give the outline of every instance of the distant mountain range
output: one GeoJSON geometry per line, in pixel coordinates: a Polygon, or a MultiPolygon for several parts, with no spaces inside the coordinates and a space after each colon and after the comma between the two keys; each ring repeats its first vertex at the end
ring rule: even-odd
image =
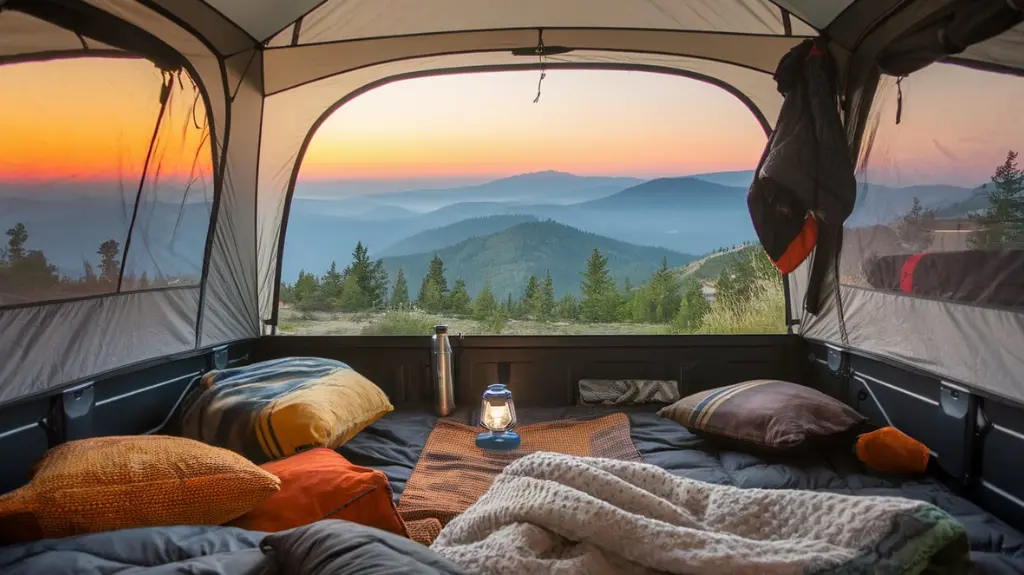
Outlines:
{"type": "MultiPolygon", "coordinates": [[[[390,266],[408,257],[411,290],[417,288],[412,278],[435,251],[456,258],[447,264],[478,287],[483,277],[469,269],[488,260],[495,262],[494,274],[511,292],[520,289],[515,282],[548,269],[577,289],[579,268],[592,248],[604,245],[617,252],[616,269],[641,279],[668,253],[673,263],[723,247],[755,240],[746,204],[746,193],[755,172],[748,170],[642,181],[636,178],[591,177],[548,171],[449,188],[377,193],[323,200],[333,188],[330,182],[315,182],[316,198],[302,197],[303,183],[291,205],[281,279],[293,283],[301,269],[321,275],[334,260],[341,268],[349,262],[355,243],[364,242],[373,258],[384,257],[390,266]],[[570,243],[565,252],[549,243],[545,232],[570,243]],[[501,259],[495,246],[507,249],[515,261],[501,259]],[[583,253],[583,237],[592,244],[583,253]]],[[[88,183],[45,186],[0,182],[0,232],[21,221],[28,227],[28,249],[41,249],[64,275],[80,276],[85,261],[98,265],[97,246],[109,238],[123,243],[131,215],[131,200],[122,200],[117,184],[88,183]]],[[[209,220],[210,199],[191,195],[187,203],[149,201],[142,207],[129,261],[131,271],[170,276],[200,274],[209,220]]],[[[858,188],[857,209],[846,225],[858,228],[891,224],[911,209],[915,197],[940,218],[959,218],[987,206],[984,187],[918,186],[899,188],[863,183],[858,188]]]]}
{"type": "Polygon", "coordinates": [[[551,221],[520,223],[488,236],[471,238],[440,250],[384,259],[385,268],[392,278],[400,267],[407,278],[411,297],[415,297],[435,253],[444,261],[449,287],[456,278],[464,278],[470,294],[478,293],[487,278],[496,297],[519,297],[530,275],[542,276],[551,273],[556,294],[572,293],[578,295],[580,282],[588,259],[595,248],[608,258],[608,268],[619,283],[628,278],[635,283],[646,281],[666,257],[670,267],[682,266],[694,260],[696,256],[658,248],[638,246],[590,233],[551,221]]]}
{"type": "Polygon", "coordinates": [[[746,210],[746,189],[722,185],[691,177],[661,178],[643,183],[606,197],[575,205],[575,208],[587,210],[624,210],[632,212],[640,212],[664,210],[746,210]]]}
{"type": "MultiPolygon", "coordinates": [[[[400,255],[390,246],[429,230],[440,230],[468,219],[498,216],[520,216],[542,221],[550,220],[614,240],[690,254],[705,253],[721,247],[753,240],[755,235],[746,207],[746,189],[719,185],[694,177],[654,179],[596,199],[565,205],[487,200],[453,203],[426,213],[383,220],[361,216],[337,216],[339,209],[324,200],[295,199],[288,227],[282,277],[293,282],[300,270],[322,273],[334,259],[339,264],[346,260],[358,240],[366,244],[372,257],[400,255]],[[332,246],[314,249],[310,246],[332,246]]],[[[442,237],[451,245],[487,231],[500,232],[504,221],[495,219],[444,231],[442,237]]],[[[409,247],[399,247],[400,252],[408,253],[409,247]]]]}
{"type": "Polygon", "coordinates": [[[433,229],[418,233],[403,239],[372,255],[376,258],[401,256],[409,254],[430,252],[454,245],[471,238],[486,236],[503,230],[521,223],[537,221],[534,216],[524,215],[494,215],[490,216],[470,218],[439,228],[433,229]]]}
{"type": "MultiPolygon", "coordinates": [[[[134,205],[106,197],[56,199],[0,198],[0,233],[22,222],[28,234],[26,249],[42,250],[49,261],[56,265],[60,274],[71,277],[81,277],[85,261],[96,268],[100,260],[97,250],[102,242],[111,239],[117,240],[123,253],[134,205]]],[[[125,273],[141,275],[144,271],[152,279],[158,277],[200,277],[210,218],[210,205],[204,202],[177,203],[149,201],[140,206],[125,273]]],[[[6,246],[7,237],[1,237],[6,246]]]]}
{"type": "Polygon", "coordinates": [[[544,171],[507,177],[481,184],[442,189],[421,189],[359,196],[336,200],[351,215],[360,215],[375,206],[388,205],[421,212],[434,210],[452,204],[466,202],[543,203],[562,205],[587,201],[612,194],[643,182],[642,178],[581,176],[555,171],[544,171]]]}
{"type": "MultiPolygon", "coordinates": [[[[922,185],[897,188],[862,182],[858,185],[857,200],[854,212],[846,222],[846,227],[861,227],[896,222],[912,208],[914,199],[917,198],[926,209],[935,209],[940,217],[963,217],[970,209],[963,204],[976,195],[976,189],[942,185],[922,185]]],[[[987,199],[983,199],[974,209],[987,207],[987,199]]]]}

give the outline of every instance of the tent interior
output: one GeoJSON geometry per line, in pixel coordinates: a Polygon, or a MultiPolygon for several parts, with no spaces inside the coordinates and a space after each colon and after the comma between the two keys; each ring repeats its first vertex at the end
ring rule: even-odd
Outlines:
{"type": "MultiPolygon", "coordinates": [[[[948,186],[857,188],[876,173],[905,171],[894,134],[915,120],[923,143],[951,157],[993,147],[966,126],[1024,126],[1024,6],[1020,0],[434,0],[0,0],[0,97],[25,89],[65,91],[39,95],[40,107],[4,116],[2,155],[17,157],[16,134],[37,130],[50,141],[47,171],[0,161],[0,223],[7,232],[0,267],[0,572],[92,572],[216,562],[220,573],[243,573],[260,561],[286,561],[300,543],[233,528],[199,515],[152,524],[67,519],[98,505],[52,475],[43,458],[98,439],[182,436],[241,453],[230,445],[246,426],[233,420],[233,398],[209,399],[198,416],[193,408],[226,377],[285,377],[269,368],[300,357],[342,362],[386,397],[387,413],[321,443],[357,466],[381,471],[400,512],[422,466],[421,454],[447,419],[480,428],[481,396],[497,382],[512,390],[524,446],[534,428],[556,420],[586,422],[625,413],[636,458],[678,477],[740,488],[899,497],[930,503],[961,526],[965,560],[981,572],[1024,573],[1024,467],[1013,463],[1024,439],[1024,179],[1014,154],[982,159],[996,174],[952,203],[948,186]],[[383,86],[436,76],[527,70],[637,71],[680,76],[716,86],[747,108],[768,142],[745,198],[761,245],[781,275],[785,304],[782,333],[725,335],[451,335],[454,410],[438,416],[439,391],[433,329],[418,335],[286,335],[280,315],[295,278],[281,275],[301,163],[319,127],[337,110],[383,86]],[[875,430],[895,428],[915,446],[926,445],[927,468],[907,476],[870,469],[853,446],[788,453],[745,451],[674,421],[658,408],[730,385],[774,379],[814,390],[855,411],[875,430]],[[78,233],[80,221],[114,222],[96,260],[70,272],[49,263],[31,236],[35,229],[58,230],[44,253],[93,254],[93,240],[78,233]],[[114,101],[124,113],[89,118],[109,139],[63,134],[62,101],[114,101]],[[669,401],[586,402],[594,381],[625,385],[670,382],[669,401]],[[84,158],[110,152],[120,159],[115,183],[94,178],[84,158]],[[150,80],[128,95],[103,76],[105,64],[150,80]],[[1005,90],[1004,110],[976,109],[974,94],[1005,90]],[[125,536],[143,556],[111,558],[125,536]],[[908,112],[929,94],[934,103],[912,120],[908,112]],[[86,191],[78,197],[64,189],[71,179],[86,191]],[[190,523],[204,530],[170,532],[190,523]]],[[[352,544],[309,573],[355,573],[369,564],[399,572],[477,572],[453,530],[430,547],[411,542],[402,540],[368,552],[369,542],[393,536],[379,531],[332,533],[352,544]]],[[[150,483],[146,470],[104,470],[88,481],[116,476],[150,483]]],[[[951,573],[968,566],[935,551],[927,565],[951,573]]],[[[736,562],[705,566],[696,572],[729,572],[751,566],[736,562]]],[[[271,461],[301,456],[309,444],[290,451],[277,446],[271,461]]],[[[689,572],[683,563],[671,568],[648,565],[652,572],[689,572]]],[[[291,394],[267,383],[266,394],[291,394]]]]}

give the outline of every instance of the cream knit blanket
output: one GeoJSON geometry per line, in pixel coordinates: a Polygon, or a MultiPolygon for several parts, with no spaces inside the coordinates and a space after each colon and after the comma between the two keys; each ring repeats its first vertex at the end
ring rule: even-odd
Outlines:
{"type": "Polygon", "coordinates": [[[879,573],[916,573],[927,567],[958,570],[967,559],[967,546],[963,528],[944,512],[929,504],[904,498],[853,496],[808,491],[748,489],[710,484],[671,475],[664,470],[648,464],[541,452],[528,455],[507,466],[477,503],[447,525],[430,548],[475,574],[585,573],[594,574],[703,573],[714,574],[879,573]]]}

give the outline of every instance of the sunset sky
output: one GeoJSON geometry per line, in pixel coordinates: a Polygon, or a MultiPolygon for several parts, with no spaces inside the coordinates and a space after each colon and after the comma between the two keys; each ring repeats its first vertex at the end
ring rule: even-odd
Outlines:
{"type": "MultiPolygon", "coordinates": [[[[581,174],[651,177],[754,168],[766,138],[754,118],[739,101],[717,88],[693,80],[645,73],[555,70],[547,73],[539,103],[533,104],[539,72],[500,73],[418,79],[388,85],[361,96],[339,109],[317,132],[299,175],[302,180],[481,180],[540,170],[558,170],[581,174]]],[[[0,66],[0,181],[49,180],[105,180],[139,173],[158,108],[159,72],[143,61],[80,60],[0,66]]],[[[1009,147],[1024,149],[1024,115],[1020,114],[1024,83],[1020,79],[943,66],[919,72],[904,81],[903,123],[895,125],[895,89],[888,91],[879,112],[879,129],[867,176],[872,180],[903,185],[940,182],[973,185],[986,181],[1009,147]]],[[[187,173],[202,132],[190,125],[191,88],[177,91],[162,150],[164,175],[187,173]]]]}

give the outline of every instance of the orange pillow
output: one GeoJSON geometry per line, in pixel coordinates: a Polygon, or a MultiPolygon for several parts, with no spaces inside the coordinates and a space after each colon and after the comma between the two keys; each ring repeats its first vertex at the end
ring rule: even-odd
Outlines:
{"type": "Polygon", "coordinates": [[[182,524],[199,525],[218,525],[239,517],[278,490],[280,482],[276,477],[236,453],[186,438],[156,435],[100,437],[67,442],[48,451],[33,467],[30,483],[0,497],[0,540],[7,542],[64,537],[79,534],[139,527],[182,524]]]}
{"type": "Polygon", "coordinates": [[[266,463],[260,467],[281,479],[281,489],[268,499],[241,517],[231,522],[230,525],[250,530],[274,532],[309,524],[324,519],[342,519],[406,536],[406,527],[397,512],[389,482],[384,473],[368,468],[354,465],[334,451],[326,448],[315,448],[283,459],[266,463]]]}
{"type": "Polygon", "coordinates": [[[930,456],[930,452],[927,446],[905,434],[893,427],[884,427],[877,430],[861,435],[858,439],[856,447],[857,456],[864,464],[873,469],[884,473],[895,474],[925,474],[930,456]]]}

